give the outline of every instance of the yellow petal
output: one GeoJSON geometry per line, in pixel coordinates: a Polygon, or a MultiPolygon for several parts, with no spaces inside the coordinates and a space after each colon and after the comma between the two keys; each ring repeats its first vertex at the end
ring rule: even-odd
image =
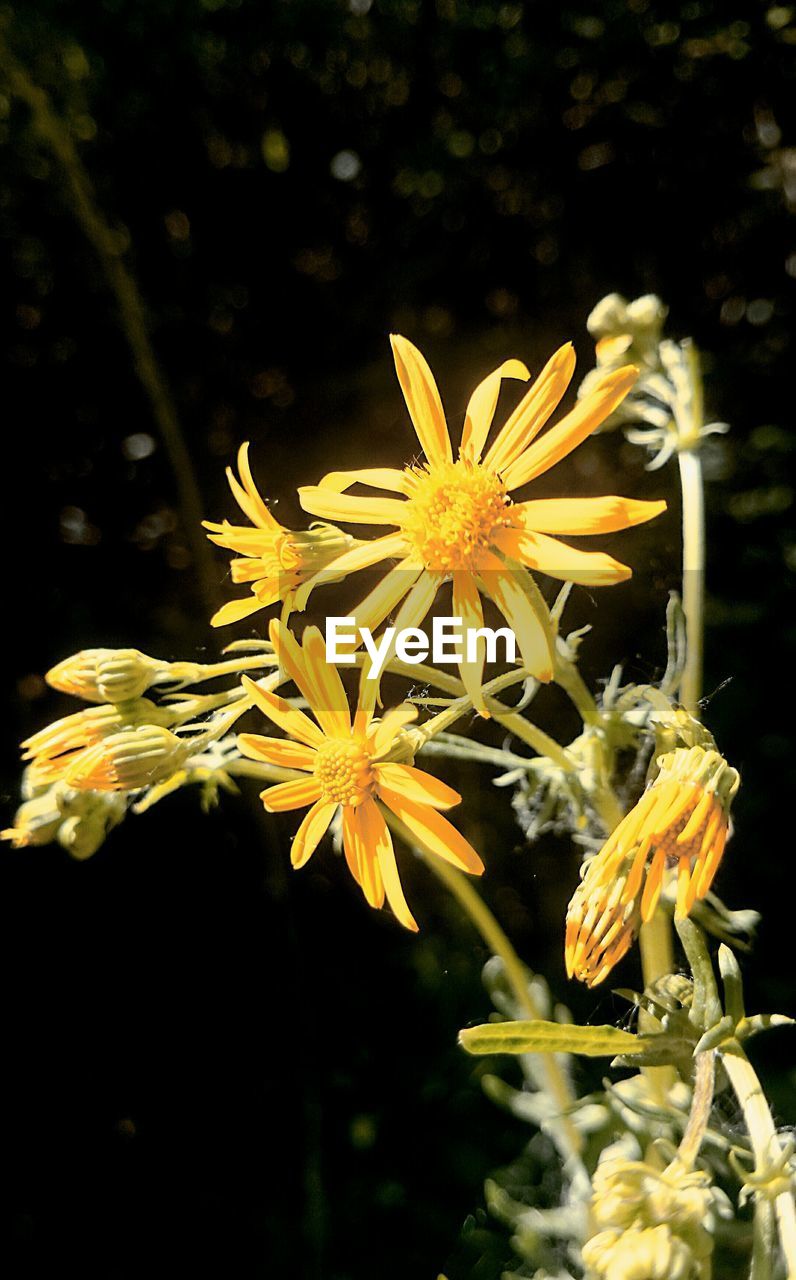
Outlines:
{"type": "Polygon", "coordinates": [[[328,733],[326,726],[318,713],[318,709],[314,704],[321,701],[318,695],[318,688],[309,670],[301,647],[288,627],[282,624],[280,620],[272,619],[269,625],[269,635],[280,667],[287,677],[294,683],[309,705],[324,730],[328,733]]]}
{"type": "Polygon", "coordinates": [[[482,381],[473,393],[468,404],[459,453],[462,458],[475,463],[480,460],[482,451],[491,427],[503,378],[509,378],[526,381],[530,378],[529,371],[523,363],[515,359],[509,359],[482,381]]]}
{"type": "Polygon", "coordinates": [[[579,536],[615,532],[647,521],[666,511],[666,501],[647,501],[628,499],[616,496],[570,499],[543,499],[517,504],[511,508],[512,518],[518,518],[525,529],[535,532],[579,536]]]}
{"type": "Polygon", "coordinates": [[[377,699],[379,682],[375,679],[371,680],[367,677],[372,665],[367,657],[360,668],[358,699],[353,728],[354,735],[360,739],[365,737],[372,721],[377,699]]]}
{"type": "Polygon", "coordinates": [[[406,493],[406,479],[405,472],[394,468],[367,468],[349,471],[338,471],[327,473],[319,483],[319,487],[341,493],[358,483],[369,485],[376,488],[402,493],[406,493]]]}
{"type": "Polygon", "coordinates": [[[351,722],[349,703],[337,668],[327,660],[325,643],[319,629],[313,626],[306,629],[303,638],[303,649],[306,667],[311,676],[315,692],[313,709],[321,725],[329,737],[345,737],[350,734],[351,722]]]}
{"type": "Polygon", "coordinates": [[[549,469],[579,445],[612,413],[634,384],[638,370],[633,366],[627,366],[605,375],[591,393],[583,398],[564,418],[521,454],[502,474],[508,490],[519,488],[549,469]]]}
{"type": "Polygon", "coordinates": [[[441,399],[431,371],[423,356],[411,342],[399,335],[391,335],[391,342],[397,375],[413,425],[427,459],[432,462],[452,461],[452,450],[441,399]]]}
{"type": "Polygon", "coordinates": [[[266,810],[270,812],[279,812],[291,810],[313,804],[320,798],[320,789],[317,779],[314,776],[278,784],[263,791],[260,797],[266,810]]]}
{"type": "Polygon", "coordinates": [[[477,646],[477,656],[474,662],[467,661],[467,644],[466,639],[468,632],[483,628],[484,623],[483,610],[476,582],[469,572],[455,571],[453,575],[452,600],[453,616],[461,618],[465,640],[464,655],[459,665],[461,678],[467,692],[480,715],[489,718],[482,691],[483,675],[486,653],[485,639],[479,638],[477,646]]]}
{"type": "Polygon", "coordinates": [[[280,524],[274,517],[261,497],[253,479],[248,456],[249,442],[245,442],[240,447],[238,454],[238,467],[245,491],[248,496],[257,515],[257,519],[253,522],[266,529],[281,530],[280,524]]]}
{"type": "Polygon", "coordinates": [[[633,570],[605,553],[580,551],[546,535],[515,529],[501,529],[494,535],[493,541],[502,552],[528,567],[544,573],[552,577],[592,587],[611,585],[629,579],[633,570]]]}
{"type": "Polygon", "coordinates": [[[354,808],[348,805],[343,807],[343,839],[347,860],[356,864],[358,871],[358,879],[368,904],[375,908],[380,908],[384,900],[384,886],[381,875],[376,847],[367,837],[372,834],[366,816],[363,823],[362,811],[375,807],[372,802],[365,801],[361,806],[354,808]]]}
{"type": "Polygon", "coordinates": [[[400,525],[406,514],[404,502],[394,499],[371,496],[361,496],[338,492],[318,486],[303,486],[298,489],[299,500],[304,510],[317,516],[335,521],[373,525],[400,525]]]}
{"type": "Polygon", "coordinates": [[[367,628],[373,632],[385,619],[408,592],[421,573],[422,567],[408,558],[389,570],[385,576],[353,612],[355,628],[367,628]]]}
{"type": "Polygon", "coordinates": [[[263,690],[245,674],[242,678],[242,684],[257,707],[274,723],[291,736],[308,745],[316,748],[324,742],[324,736],[320,728],[301,711],[279,696],[268,691],[263,690]]]}
{"type": "Polygon", "coordinates": [[[387,787],[380,787],[380,798],[407,827],[425,850],[442,858],[458,868],[472,874],[481,875],[484,867],[479,855],[457,830],[444,817],[429,806],[412,801],[387,787]]]}
{"type": "Polygon", "coordinates": [[[412,704],[404,703],[387,711],[383,718],[376,724],[373,739],[372,754],[375,759],[387,753],[392,746],[396,736],[405,725],[417,719],[418,713],[417,707],[412,704]]]}
{"type": "Polygon", "coordinates": [[[461,803],[461,795],[439,779],[428,773],[413,766],[396,763],[383,763],[374,765],[379,787],[383,786],[411,801],[428,805],[437,809],[447,809],[461,803]]]}
{"type": "Polygon", "coordinates": [[[237,744],[243,755],[251,759],[260,760],[285,768],[295,768],[311,771],[314,767],[316,752],[314,748],[287,739],[275,738],[249,733],[240,733],[237,737],[237,744]]]}
{"type": "Polygon", "coordinates": [[[296,870],[302,867],[309,859],[328,828],[337,807],[336,803],[318,800],[310,809],[304,818],[293,840],[291,847],[291,863],[296,870]]]}
{"type": "Polygon", "coordinates": [[[386,559],[405,557],[409,548],[402,533],[392,533],[383,537],[363,542],[329,562],[324,568],[306,580],[296,599],[297,609],[303,611],[311,593],[317,586],[336,582],[349,573],[373,566],[386,559]]]}
{"type": "Polygon", "coordinates": [[[418,926],[410,911],[403,892],[397,867],[391,835],[380,810],[375,803],[367,803],[362,806],[364,823],[367,827],[367,838],[370,844],[376,848],[380,868],[388,901],[393,912],[400,923],[409,930],[417,932],[418,926]]]}
{"type": "Polygon", "coordinates": [[[662,888],[665,862],[665,846],[658,846],[647,874],[640,907],[643,922],[647,923],[655,912],[662,888]]]}
{"type": "Polygon", "coordinates": [[[491,470],[502,474],[530,443],[546,423],[558,405],[571,380],[575,365],[575,353],[571,343],[567,343],[556,351],[505,424],[485,460],[485,465],[491,470]]]}
{"type": "Polygon", "coordinates": [[[495,566],[481,571],[479,576],[485,590],[497,606],[514,632],[526,671],[545,684],[553,678],[553,641],[549,612],[543,598],[530,577],[520,566],[513,567],[504,563],[495,555],[489,562],[495,566]]]}
{"type": "Polygon", "coordinates": [[[220,608],[212,617],[210,621],[211,626],[218,627],[230,624],[241,620],[260,610],[265,607],[255,595],[250,595],[241,599],[229,601],[220,608]]]}

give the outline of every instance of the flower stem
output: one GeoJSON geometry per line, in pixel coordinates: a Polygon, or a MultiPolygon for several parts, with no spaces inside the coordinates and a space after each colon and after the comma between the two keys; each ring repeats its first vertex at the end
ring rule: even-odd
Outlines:
{"type": "MultiPolygon", "coordinates": [[[[754,1153],[757,1175],[763,1174],[779,1152],[776,1130],[768,1103],[759,1080],[741,1045],[736,1041],[722,1055],[722,1062],[741,1106],[754,1153]]],[[[774,1200],[774,1212],[786,1267],[786,1280],[796,1280],[796,1204],[792,1191],[784,1190],[774,1200]]],[[[764,1192],[758,1192],[757,1199],[763,1200],[764,1192]]]]}
{"type": "Polygon", "coordinates": [[[704,615],[705,543],[704,487],[701,459],[697,449],[683,449],[678,455],[682,496],[683,560],[683,608],[686,620],[687,640],[686,661],[680,685],[680,701],[693,716],[698,714],[702,685],[704,615]]]}
{"type": "MultiPolygon", "coordinates": [[[[464,910],[492,953],[502,961],[505,973],[515,999],[530,1020],[540,1019],[542,1013],[529,986],[529,975],[505,933],[492,913],[466,876],[438,857],[427,854],[422,849],[418,851],[428,866],[450,891],[464,910]]],[[[566,1154],[579,1157],[583,1144],[581,1136],[567,1112],[575,1100],[568,1081],[556,1057],[551,1054],[538,1055],[543,1068],[546,1091],[556,1104],[559,1111],[555,1121],[556,1134],[566,1154]]]]}

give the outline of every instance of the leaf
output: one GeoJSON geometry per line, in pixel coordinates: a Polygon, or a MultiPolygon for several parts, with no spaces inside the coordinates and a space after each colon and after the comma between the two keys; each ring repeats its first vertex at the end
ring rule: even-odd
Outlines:
{"type": "Polygon", "coordinates": [[[503,1053],[514,1054],[539,1053],[572,1053],[587,1056],[613,1056],[617,1054],[630,1055],[642,1052],[648,1047],[644,1038],[608,1025],[594,1026],[566,1025],[540,1020],[529,1020],[488,1024],[465,1029],[460,1032],[459,1040],[465,1050],[474,1055],[503,1053]]]}

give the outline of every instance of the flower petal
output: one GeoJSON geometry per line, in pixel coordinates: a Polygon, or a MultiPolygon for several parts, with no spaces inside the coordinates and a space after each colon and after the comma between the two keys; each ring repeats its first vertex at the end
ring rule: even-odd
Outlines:
{"type": "Polygon", "coordinates": [[[575,366],[575,352],[571,343],[567,343],[554,353],[517,407],[507,420],[485,460],[485,465],[491,470],[502,474],[537,435],[557,407],[571,380],[575,366]]]}
{"type": "Polygon", "coordinates": [[[391,568],[385,576],[353,611],[354,625],[358,629],[367,628],[372,632],[380,625],[409,591],[422,571],[422,566],[408,558],[391,568]]]}
{"type": "Polygon", "coordinates": [[[316,748],[324,742],[324,736],[320,728],[301,711],[279,696],[261,688],[247,676],[242,675],[242,684],[256,706],[274,723],[291,736],[308,745],[316,748]]]}
{"type": "Polygon", "coordinates": [[[292,842],[290,855],[293,868],[298,869],[306,864],[327,830],[337,807],[336,802],[318,800],[306,814],[292,842]]]}
{"type": "Polygon", "coordinates": [[[327,473],[321,480],[318,487],[331,490],[338,493],[344,492],[355,484],[360,483],[376,488],[401,493],[406,493],[406,477],[404,471],[392,468],[367,468],[349,471],[336,471],[327,473]]]}
{"type": "Polygon", "coordinates": [[[614,532],[643,523],[663,513],[667,506],[666,501],[641,501],[612,495],[603,497],[570,499],[541,499],[518,504],[511,508],[512,518],[520,517],[523,528],[533,532],[579,536],[614,532]]]}
{"type": "Polygon", "coordinates": [[[553,678],[553,643],[549,612],[540,592],[530,577],[518,564],[514,568],[492,555],[493,567],[481,570],[479,576],[486,593],[491,597],[515,634],[526,670],[537,679],[546,684],[553,678]]]}
{"type": "Polygon", "coordinates": [[[493,536],[494,544],[502,551],[524,565],[555,578],[593,587],[611,585],[629,579],[633,570],[605,553],[580,551],[545,535],[517,529],[502,529],[493,536]]]}
{"type": "Polygon", "coordinates": [[[317,780],[314,776],[278,784],[263,791],[260,797],[267,812],[279,812],[291,810],[313,804],[320,798],[320,788],[317,780]]]}
{"type": "Polygon", "coordinates": [[[294,768],[312,771],[316,756],[316,749],[288,739],[276,738],[241,732],[237,737],[237,744],[241,752],[248,758],[262,761],[285,768],[294,768]]]}
{"type": "Polygon", "coordinates": [[[354,862],[358,873],[356,877],[370,906],[379,909],[383,904],[385,892],[380,870],[377,849],[372,838],[372,829],[368,822],[367,811],[363,822],[362,811],[376,808],[372,801],[365,801],[361,806],[354,808],[349,805],[343,806],[343,842],[349,866],[354,862]]]}
{"type": "Polygon", "coordinates": [[[253,522],[264,529],[270,529],[276,532],[281,531],[281,526],[272,514],[261,496],[253,479],[248,456],[249,442],[244,442],[240,447],[238,454],[238,467],[245,491],[250,500],[258,516],[253,522]]]}
{"type": "Polygon", "coordinates": [[[458,868],[479,876],[485,868],[478,854],[451,823],[435,810],[426,805],[417,803],[386,787],[380,787],[380,798],[405,825],[425,850],[442,858],[458,868]]]}
{"type": "Polygon", "coordinates": [[[476,660],[471,662],[467,660],[467,637],[469,632],[483,628],[484,622],[482,605],[476,582],[471,573],[467,571],[454,571],[453,576],[452,598],[453,616],[461,619],[465,638],[464,655],[459,665],[461,678],[466,690],[479,714],[486,718],[490,717],[482,694],[483,675],[486,653],[486,646],[483,638],[478,639],[476,660]]]}
{"type": "Polygon", "coordinates": [[[480,459],[482,451],[491,427],[503,379],[511,378],[524,381],[528,380],[530,376],[529,371],[523,363],[515,359],[509,359],[480,383],[473,393],[468,404],[459,452],[461,458],[477,463],[480,459]]]}
{"type": "Polygon", "coordinates": [[[462,798],[460,794],[439,779],[424,771],[413,766],[396,763],[384,763],[373,765],[379,781],[379,787],[383,786],[411,801],[428,805],[436,809],[447,809],[460,803],[462,798]]]}
{"type": "Polygon", "coordinates": [[[319,629],[313,626],[306,629],[303,636],[303,650],[306,667],[311,676],[316,695],[313,710],[326,733],[332,737],[347,737],[351,730],[351,719],[348,699],[337,667],[328,661],[325,644],[319,629]]]}
{"type": "Polygon", "coordinates": [[[231,600],[219,608],[210,620],[210,625],[215,628],[237,622],[266,607],[256,596],[250,595],[241,599],[231,600]]]}
{"type": "Polygon", "coordinates": [[[400,525],[405,516],[405,503],[396,499],[385,498],[374,495],[364,496],[341,493],[315,485],[299,487],[298,494],[302,508],[309,513],[329,520],[372,525],[400,525]]]}
{"type": "Polygon", "coordinates": [[[366,829],[366,838],[369,844],[376,848],[380,868],[388,902],[395,916],[402,925],[413,932],[417,932],[418,926],[410,911],[403,892],[397,867],[391,835],[378,806],[370,801],[361,807],[363,825],[366,829]]]}
{"type": "Polygon", "coordinates": [[[634,384],[638,371],[634,366],[626,366],[604,376],[589,395],[584,396],[570,412],[541,438],[524,451],[503,473],[505,484],[511,490],[521,487],[552,467],[579,445],[612,413],[634,384]]]}
{"type": "Polygon", "coordinates": [[[424,452],[429,462],[452,461],[452,450],[443,408],[437,387],[429,366],[420,352],[411,342],[399,335],[391,335],[390,339],[398,378],[413,425],[424,452]]]}
{"type": "Polygon", "coordinates": [[[387,711],[381,720],[375,724],[373,734],[372,749],[372,755],[375,760],[388,752],[392,746],[396,736],[404,726],[416,720],[418,715],[418,709],[414,704],[404,703],[387,711]]]}

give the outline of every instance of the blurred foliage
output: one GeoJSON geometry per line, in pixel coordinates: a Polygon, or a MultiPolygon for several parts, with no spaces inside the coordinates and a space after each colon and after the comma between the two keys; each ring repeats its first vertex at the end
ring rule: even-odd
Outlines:
{"type": "MultiPolygon", "coordinates": [[[[761,2],[609,0],[587,5],[232,0],[27,1],[0,11],[0,35],[67,124],[148,306],[151,335],[178,408],[211,518],[230,514],[222,473],[240,439],[252,438],[256,473],[292,520],[295,483],[360,457],[363,438],[378,461],[395,461],[395,436],[405,430],[384,339],[392,327],[419,341],[462,409],[477,378],[510,352],[531,360],[571,334],[589,364],[585,315],[606,292],[664,295],[672,334],[691,333],[707,354],[708,414],[734,425],[711,449],[708,671],[709,722],[745,775],[736,840],[721,896],[762,909],[766,922],[746,984],[754,1007],[789,1007],[790,897],[783,890],[783,800],[796,784],[784,698],[770,698],[771,671],[786,675],[794,659],[794,440],[792,418],[796,10],[761,2]]],[[[16,1191],[8,1202],[20,1276],[39,1274],[42,1264],[79,1256],[85,1276],[137,1275],[163,1232],[178,1271],[216,1261],[228,1272],[359,1279],[378,1267],[387,1280],[439,1264],[451,1276],[492,1280],[507,1256],[480,1209],[483,1176],[516,1155],[522,1138],[477,1095],[472,1066],[454,1047],[455,1030],[477,1014],[477,976],[483,956],[450,904],[432,897],[417,944],[359,910],[330,861],[288,885],[284,844],[233,808],[201,821],[189,798],[138,835],[126,832],[86,867],[63,866],[58,852],[4,854],[3,938],[16,1076],[6,1102],[16,1191]],[[269,1018],[297,1007],[313,1010],[326,1034],[322,1055],[309,1035],[294,1065],[270,1047],[269,1018]],[[429,1069],[391,1043],[396,1018],[423,1027],[429,1069]],[[372,1038],[351,1045],[339,1022],[367,1019],[372,1038]],[[445,1263],[470,1208],[464,1240],[445,1263]]],[[[7,592],[23,623],[13,634],[17,697],[4,740],[4,795],[15,805],[15,741],[65,709],[46,702],[39,672],[78,647],[108,643],[201,658],[209,641],[171,474],[118,327],[98,262],[72,217],[61,174],[0,71],[0,109],[6,508],[14,535],[7,592]]],[[[561,922],[578,858],[551,836],[526,857],[516,830],[491,827],[490,899],[522,953],[562,984],[561,922]]],[[[644,588],[624,588],[622,611],[601,603],[606,652],[622,646],[632,678],[650,677],[661,663],[664,590],[676,581],[676,512],[669,547],[651,544],[644,588]]],[[[594,442],[582,487],[644,494],[641,460],[613,437],[594,442]]],[[[612,998],[574,993],[580,1019],[612,1021],[612,998]]],[[[462,766],[475,824],[486,795],[462,766]]],[[[584,663],[603,670],[604,655],[585,641],[584,663]]]]}

